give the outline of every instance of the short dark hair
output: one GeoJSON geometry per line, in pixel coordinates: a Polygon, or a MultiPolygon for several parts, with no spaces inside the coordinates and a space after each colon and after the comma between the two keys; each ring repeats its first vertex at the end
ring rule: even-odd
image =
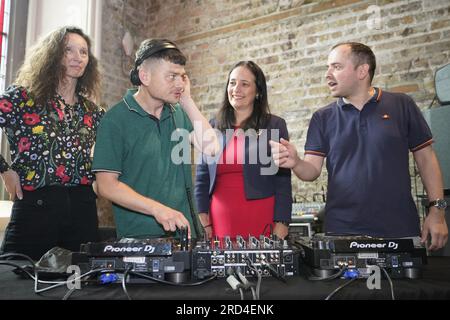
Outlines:
{"type": "Polygon", "coordinates": [[[130,80],[133,85],[138,86],[142,84],[139,75],[139,68],[145,61],[150,60],[165,60],[178,65],[185,66],[186,62],[186,58],[174,42],[166,39],[145,39],[140,45],[136,53],[136,55],[133,69],[131,69],[130,74],[130,80]]]}
{"type": "Polygon", "coordinates": [[[221,108],[219,109],[217,117],[217,128],[222,131],[233,127],[235,119],[234,109],[231,105],[228,98],[228,86],[232,71],[239,67],[245,67],[255,76],[256,94],[253,111],[250,117],[243,123],[242,128],[243,130],[252,129],[258,130],[266,127],[267,122],[270,116],[270,111],[268,101],[266,79],[264,73],[258,65],[252,61],[240,61],[232,67],[229,73],[225,89],[225,92],[221,108]]]}
{"type": "Polygon", "coordinates": [[[371,48],[361,43],[355,42],[345,42],[335,45],[332,50],[340,46],[346,45],[350,47],[352,56],[356,66],[359,66],[363,64],[369,64],[369,68],[370,84],[374,77],[376,66],[376,59],[374,54],[371,48]]]}
{"type": "Polygon", "coordinates": [[[172,62],[172,63],[184,66],[186,63],[186,58],[183,54],[178,48],[175,43],[166,39],[147,39],[142,42],[136,53],[136,57],[135,61],[136,67],[144,61],[148,59],[156,59],[154,60],[163,59],[172,62]]]}

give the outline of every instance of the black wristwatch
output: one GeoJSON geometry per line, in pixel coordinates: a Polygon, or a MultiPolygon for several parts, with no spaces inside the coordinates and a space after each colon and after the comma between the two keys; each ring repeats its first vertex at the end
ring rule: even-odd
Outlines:
{"type": "Polygon", "coordinates": [[[435,207],[441,210],[445,210],[447,207],[447,201],[443,199],[435,199],[437,200],[430,201],[427,207],[427,208],[434,207],[435,207]]]}
{"type": "Polygon", "coordinates": [[[9,170],[10,168],[10,166],[5,162],[7,161],[0,161],[0,173],[3,173],[9,170]]]}

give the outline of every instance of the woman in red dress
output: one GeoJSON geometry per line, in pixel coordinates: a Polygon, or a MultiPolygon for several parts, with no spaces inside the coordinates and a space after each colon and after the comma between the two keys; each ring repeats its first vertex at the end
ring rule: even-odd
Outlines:
{"type": "Polygon", "coordinates": [[[214,158],[204,156],[202,164],[197,166],[195,193],[200,219],[208,236],[217,236],[221,238],[228,236],[235,238],[238,234],[247,239],[249,235],[258,237],[263,234],[268,235],[273,228],[273,234],[284,239],[288,233],[288,224],[291,218],[292,201],[290,171],[277,168],[272,162],[268,140],[288,139],[288,133],[285,121],[281,118],[270,114],[268,103],[265,76],[261,69],[253,61],[241,61],[232,68],[228,78],[223,104],[212,124],[222,133],[223,152],[214,158]]]}

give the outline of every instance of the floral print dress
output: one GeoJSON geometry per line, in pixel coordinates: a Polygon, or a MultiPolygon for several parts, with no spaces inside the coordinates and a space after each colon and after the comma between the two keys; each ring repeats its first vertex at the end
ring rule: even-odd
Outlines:
{"type": "Polygon", "coordinates": [[[69,105],[58,95],[47,101],[46,106],[37,105],[27,90],[23,87],[11,86],[0,97],[0,126],[6,134],[10,145],[11,159],[12,165],[8,165],[4,158],[0,155],[0,172],[6,171],[10,167],[19,174],[23,190],[32,191],[45,186],[55,185],[72,186],[92,184],[94,177],[91,171],[91,152],[95,142],[97,128],[104,112],[92,102],[79,94],[77,104],[69,105]],[[59,107],[62,103],[64,108],[59,107]]]}

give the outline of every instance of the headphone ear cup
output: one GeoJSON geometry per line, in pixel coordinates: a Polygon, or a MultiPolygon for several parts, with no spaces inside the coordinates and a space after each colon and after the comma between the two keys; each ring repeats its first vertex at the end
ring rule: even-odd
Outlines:
{"type": "Polygon", "coordinates": [[[130,79],[131,83],[135,86],[138,86],[142,84],[141,81],[139,77],[139,71],[135,68],[133,68],[130,72],[130,79]]]}

